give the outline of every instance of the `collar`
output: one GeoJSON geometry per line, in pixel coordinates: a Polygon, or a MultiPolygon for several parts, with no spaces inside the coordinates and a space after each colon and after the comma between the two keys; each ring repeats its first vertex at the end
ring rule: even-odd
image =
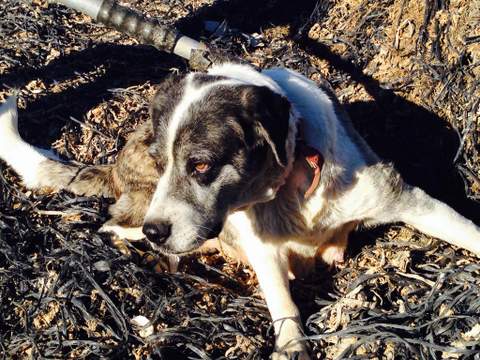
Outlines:
{"type": "Polygon", "coordinates": [[[308,166],[309,173],[306,178],[310,180],[310,184],[304,194],[304,199],[308,199],[315,191],[318,187],[320,182],[321,176],[321,172],[323,165],[324,161],[323,157],[320,152],[313,148],[305,145],[301,143],[300,150],[300,155],[302,160],[306,162],[308,166]]]}
{"type": "Polygon", "coordinates": [[[301,117],[297,117],[295,132],[296,132],[295,141],[293,141],[294,150],[290,158],[289,163],[285,171],[282,182],[275,190],[274,193],[282,186],[292,186],[302,194],[304,199],[310,198],[318,187],[320,183],[322,170],[324,162],[324,158],[321,152],[306,143],[303,136],[303,120],[301,117]]]}
{"type": "MultiPolygon", "coordinates": [[[[308,185],[304,193],[304,199],[308,199],[315,191],[319,185],[321,177],[321,172],[324,162],[324,158],[320,152],[316,148],[309,146],[306,140],[305,135],[306,128],[305,119],[300,115],[296,122],[297,127],[296,135],[295,148],[296,157],[295,161],[301,161],[306,163],[306,166],[300,166],[301,171],[307,172],[303,176],[306,180],[303,182],[308,185]]],[[[304,189],[306,185],[305,185],[300,188],[304,189]]]]}

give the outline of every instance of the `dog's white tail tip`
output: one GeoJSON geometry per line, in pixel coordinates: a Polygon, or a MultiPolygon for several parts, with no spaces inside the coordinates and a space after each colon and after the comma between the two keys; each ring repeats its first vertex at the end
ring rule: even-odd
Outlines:
{"type": "Polygon", "coordinates": [[[14,95],[8,98],[0,107],[0,139],[5,141],[7,138],[11,138],[12,136],[17,137],[19,136],[18,131],[18,126],[17,103],[17,97],[14,95]]]}
{"type": "Polygon", "coordinates": [[[21,176],[25,184],[29,188],[35,188],[39,186],[39,176],[38,171],[42,162],[47,159],[44,155],[35,148],[24,141],[21,137],[18,131],[18,126],[17,101],[16,96],[11,96],[6,102],[0,105],[0,159],[5,161],[9,165],[21,176]]]}

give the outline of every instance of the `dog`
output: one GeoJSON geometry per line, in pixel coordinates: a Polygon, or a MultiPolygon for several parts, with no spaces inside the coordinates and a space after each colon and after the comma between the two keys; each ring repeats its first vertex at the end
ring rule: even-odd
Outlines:
{"type": "Polygon", "coordinates": [[[303,333],[298,310],[290,295],[288,278],[311,266],[313,259],[320,258],[328,264],[342,262],[349,233],[360,225],[371,226],[396,222],[404,222],[425,233],[480,255],[480,230],[475,224],[420,189],[404,182],[391,163],[382,162],[355,130],[332,92],[291,70],[280,68],[259,71],[247,65],[225,63],[214,66],[206,73],[192,73],[167,79],[160,85],[151,105],[151,120],[137,128],[112,165],[82,166],[57,160],[22,140],[18,132],[15,100],[11,98],[0,108],[0,157],[20,175],[27,188],[65,189],[81,195],[97,195],[117,199],[110,209],[111,219],[102,226],[101,231],[112,232],[123,238],[134,240],[145,239],[153,249],[166,254],[182,255],[199,249],[219,239],[255,270],[272,318],[276,339],[272,359],[309,359],[307,344],[302,339],[303,333]]]}

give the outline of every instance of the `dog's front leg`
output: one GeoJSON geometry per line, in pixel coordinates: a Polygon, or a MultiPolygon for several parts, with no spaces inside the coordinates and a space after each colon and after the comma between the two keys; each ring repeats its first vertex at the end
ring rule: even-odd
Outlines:
{"type": "Polygon", "coordinates": [[[298,340],[304,336],[298,309],[292,300],[289,287],[288,272],[288,260],[282,249],[279,245],[262,241],[254,232],[249,221],[246,214],[242,213],[237,215],[237,220],[241,220],[241,230],[239,244],[242,250],[246,255],[249,262],[256,274],[270,313],[272,318],[276,339],[275,346],[275,350],[272,356],[272,360],[289,359],[310,360],[305,341],[298,340]]]}
{"type": "Polygon", "coordinates": [[[289,288],[288,271],[288,261],[286,257],[282,255],[279,247],[271,244],[265,244],[259,239],[248,239],[249,244],[248,248],[244,250],[251,265],[256,273],[259,283],[264,295],[272,319],[276,337],[275,350],[271,359],[287,359],[294,358],[295,353],[299,353],[297,359],[307,360],[309,358],[305,342],[297,340],[303,336],[302,327],[298,309],[292,300],[289,288]]]}

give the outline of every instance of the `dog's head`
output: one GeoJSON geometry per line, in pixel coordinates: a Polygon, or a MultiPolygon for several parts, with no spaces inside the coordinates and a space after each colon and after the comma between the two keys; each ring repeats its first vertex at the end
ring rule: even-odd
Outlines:
{"type": "Polygon", "coordinates": [[[169,253],[185,253],[196,249],[207,239],[218,236],[228,213],[247,205],[272,199],[281,183],[290,155],[287,140],[290,130],[290,104],[286,99],[266,87],[246,84],[229,78],[200,74],[191,74],[173,84],[172,80],[158,92],[153,102],[151,113],[154,137],[149,153],[155,160],[161,176],[145,219],[143,230],[149,241],[157,246],[159,250],[169,253]]]}

